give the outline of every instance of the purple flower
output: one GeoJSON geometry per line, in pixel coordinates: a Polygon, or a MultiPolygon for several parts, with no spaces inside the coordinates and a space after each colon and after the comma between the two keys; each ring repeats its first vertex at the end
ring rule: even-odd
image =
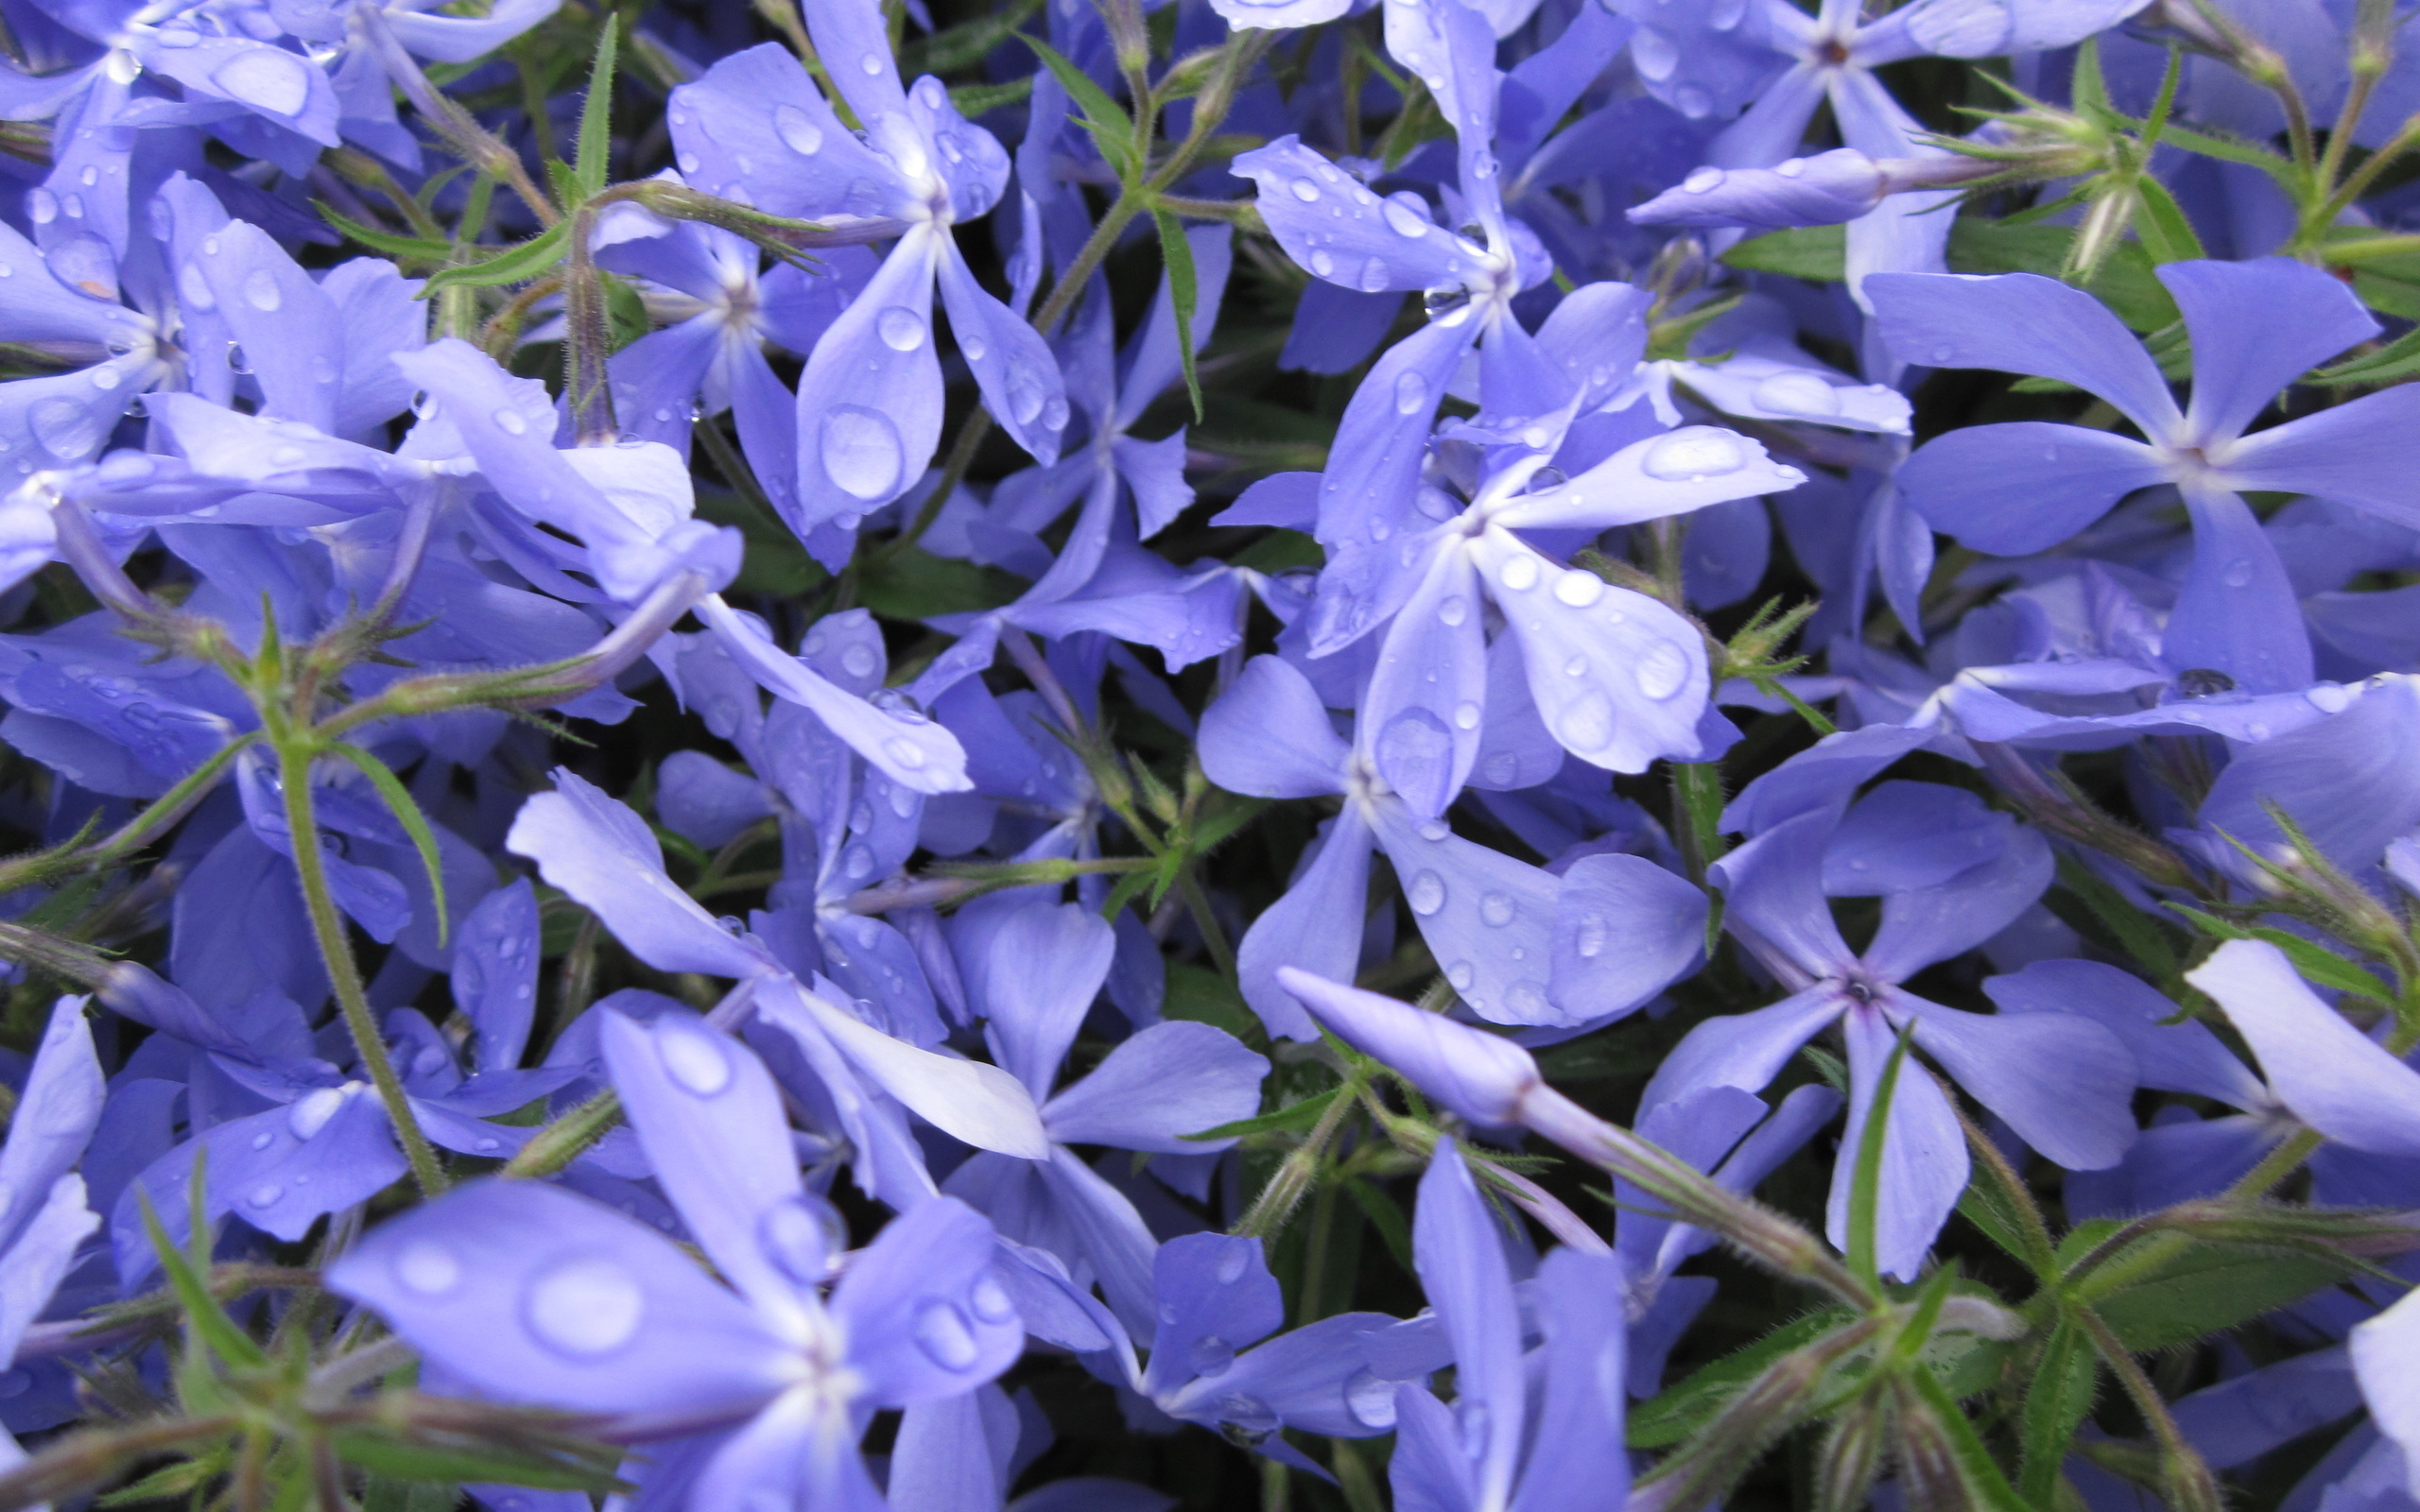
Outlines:
{"type": "Polygon", "coordinates": [[[2194,555],[2161,645],[2169,665],[2221,672],[2254,694],[2301,690],[2312,681],[2312,658],[2296,594],[2275,548],[2241,495],[2245,490],[2315,493],[2408,525],[2420,523],[2420,499],[2399,452],[2420,397],[2395,387],[2246,436],[2249,425],[2306,369],[2380,329],[2346,286],[2322,271],[2280,257],[2244,263],[2182,262],[2158,268],[2193,340],[2194,382],[2189,406],[2180,411],[2153,362],[2110,312],[2086,293],[2035,275],[1883,277],[1869,285],[1882,335],[1905,361],[1948,367],[1983,367],[2055,379],[2100,396],[2141,430],[2144,441],[2083,427],[2031,421],[1962,428],[1922,447],[1900,471],[1899,484],[1912,508],[1980,551],[2017,556],[2052,547],[2094,522],[2127,493],[2167,483],[2181,491],[2193,523],[2194,555]]]}
{"type": "Polygon", "coordinates": [[[615,1087],[670,1200],[729,1289],[656,1231],[611,1209],[551,1186],[491,1181],[465,1187],[382,1227],[327,1272],[330,1289],[375,1310],[431,1364],[488,1395],[603,1416],[633,1438],[714,1435],[694,1458],[667,1445],[659,1461],[693,1478],[693,1505],[820,1507],[872,1502],[875,1494],[854,1445],[871,1410],[956,1397],[994,1377],[1020,1354],[1024,1336],[1012,1300],[993,1275],[996,1240],[981,1218],[952,1199],[935,1198],[892,1220],[865,1250],[841,1256],[837,1214],[804,1190],[775,1082],[753,1055],[687,1014],[666,1014],[646,1026],[609,1012],[602,1040],[615,1087]]]}

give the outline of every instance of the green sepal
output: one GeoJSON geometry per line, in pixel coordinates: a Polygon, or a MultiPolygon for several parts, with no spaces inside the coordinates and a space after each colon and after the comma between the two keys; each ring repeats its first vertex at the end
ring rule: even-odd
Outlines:
{"type": "Polygon", "coordinates": [[[341,756],[364,773],[410,838],[423,864],[431,888],[439,943],[441,948],[447,941],[449,925],[441,856],[434,833],[415,799],[395,774],[369,750],[339,741],[326,747],[332,753],[341,756]]]}
{"type": "Polygon", "coordinates": [[[442,268],[430,277],[419,295],[424,299],[444,287],[453,286],[488,287],[532,281],[551,271],[568,251],[569,220],[563,220],[530,239],[484,261],[442,268]]]}

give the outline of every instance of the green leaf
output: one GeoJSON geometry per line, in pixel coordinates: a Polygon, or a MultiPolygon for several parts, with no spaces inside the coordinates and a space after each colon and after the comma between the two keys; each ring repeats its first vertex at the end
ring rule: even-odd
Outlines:
{"type": "Polygon", "coordinates": [[[2273,927],[2238,924],[2172,901],[2167,906],[2192,920],[2203,932],[2221,939],[2257,939],[2271,943],[2287,954],[2302,976],[2324,987],[2370,998],[2391,1007],[2397,1005],[2395,994],[2369,971],[2321,946],[2288,932],[2273,927]]]}
{"type": "Polygon", "coordinates": [[[372,1475],[363,1490],[362,1512],[454,1512],[460,1500],[458,1487],[449,1483],[410,1482],[389,1477],[372,1475]]]}
{"type": "Polygon", "coordinates": [[[1342,1181],[1343,1189],[1378,1232],[1389,1252],[1407,1275],[1415,1274],[1410,1228],[1400,1206],[1392,1197],[1360,1177],[1346,1177],[1342,1181]]]}
{"type": "Polygon", "coordinates": [[[1858,1145],[1848,1215],[1850,1239],[1846,1260],[1853,1272],[1877,1287],[1879,1279],[1876,1232],[1882,1161],[1887,1137],[1886,1130],[1897,1083],[1907,1060],[1913,1029],[1912,1019],[1900,1033],[1868,1107],[1858,1145]]]}
{"type": "Polygon", "coordinates": [[[187,1498],[226,1471],[233,1458],[225,1447],[219,1446],[188,1460],[173,1463],[131,1484],[96,1498],[95,1505],[110,1507],[187,1498]]]}
{"type": "Polygon", "coordinates": [[[1197,424],[1205,417],[1202,397],[1197,371],[1193,325],[1198,302],[1198,275],[1188,241],[1180,220],[1168,211],[1154,209],[1153,216],[1159,234],[1174,316],[1176,336],[1185,384],[1197,424]]]}
{"type": "Polygon", "coordinates": [[[2032,1512],[2003,1474],[1963,1412],[1930,1369],[1915,1369],[1905,1376],[1915,1395],[1932,1410],[1945,1434],[1961,1477],[1978,1512],[2032,1512]]]}
{"type": "Polygon", "coordinates": [[[1041,11],[1044,0],[1015,0],[1014,4],[1000,7],[986,15],[947,27],[900,47],[899,69],[903,77],[912,78],[925,74],[940,75],[973,66],[1041,11]]]}
{"type": "Polygon", "coordinates": [[[339,742],[328,747],[361,770],[408,834],[422,861],[431,888],[440,947],[444,946],[450,930],[441,857],[435,836],[419,805],[398,777],[374,755],[361,747],[339,742]]]}
{"type": "Polygon", "coordinates": [[[1720,260],[1730,266],[1745,270],[1776,273],[1820,282],[1842,282],[1845,278],[1845,227],[1821,226],[1780,231],[1743,240],[1722,254],[1720,260]]]}
{"type": "Polygon", "coordinates": [[[972,120],[991,111],[1020,102],[1029,97],[1033,87],[1032,75],[1007,83],[955,86],[949,90],[952,106],[962,115],[972,120]]]}
{"type": "Polygon", "coordinates": [[[452,244],[432,239],[402,235],[377,231],[346,216],[323,201],[314,200],[314,207],[327,223],[348,238],[394,258],[442,262],[453,255],[452,244]]]}
{"type": "Polygon", "coordinates": [[[2019,1492],[2032,1506],[2051,1506],[2060,1470],[2076,1435],[2092,1407],[2097,1388],[2097,1358],[2088,1339],[2076,1325],[2063,1320],[2054,1330],[2034,1370],[2023,1406],[2019,1492]]]}
{"type": "Polygon", "coordinates": [[[2195,153],[2256,168],[2271,176],[2299,198],[2299,171],[2292,162],[2270,149],[2222,132],[2188,129],[2169,123],[2162,127],[2161,141],[2195,153]]]}
{"type": "MultiPolygon", "coordinates": [[[[2420,329],[2414,329],[2379,350],[2316,370],[2302,381],[2322,387],[2364,384],[2384,386],[2420,372],[2420,329]]],[[[2357,276],[2357,292],[2361,285],[2357,276]]]]}
{"type": "Polygon", "coordinates": [[[1082,112],[1080,122],[1094,138],[1103,157],[1115,171],[1122,184],[1132,185],[1140,181],[1139,164],[1134,158],[1134,128],[1132,120],[1101,87],[1050,45],[1028,34],[1018,34],[1022,40],[1049,69],[1082,112]]]}
{"type": "Polygon", "coordinates": [[[1634,1449],[1662,1448],[1689,1439],[1700,1426],[1715,1416],[1735,1393],[1780,1357],[1814,1342],[1850,1320],[1846,1311],[1835,1308],[1803,1316],[1744,1348],[1705,1366],[1691,1376],[1633,1408],[1627,1419],[1627,1443],[1634,1449]]]}
{"type": "Polygon", "coordinates": [[[619,25],[615,13],[608,9],[599,35],[579,123],[574,175],[580,203],[603,191],[610,176],[613,87],[617,60],[619,25]]]}
{"type": "Polygon", "coordinates": [[[2173,987],[2182,967],[2167,934],[2153,917],[2135,909],[2115,886],[2087,868],[2068,858],[2061,858],[2058,869],[2059,886],[2047,901],[2054,913],[2087,936],[2101,932],[2164,986],[2173,987]]]}
{"type": "Polygon", "coordinates": [[[565,256],[570,221],[566,218],[537,236],[481,262],[439,269],[424,284],[420,297],[424,298],[446,286],[486,287],[532,281],[549,272],[565,256]]]}
{"type": "Polygon", "coordinates": [[[858,599],[880,617],[907,621],[920,621],[949,613],[978,611],[997,608],[1014,599],[1026,585],[1006,572],[967,561],[935,557],[919,548],[910,548],[895,556],[872,562],[858,585],[858,599]]]}
{"type": "MultiPolygon", "coordinates": [[[[2283,1253],[2273,1247],[2204,1241],[2171,1257],[2150,1274],[2091,1302],[2095,1310],[2131,1351],[2145,1352],[2179,1347],[2237,1327],[2362,1272],[2363,1263],[2350,1257],[2332,1258],[2313,1253],[2283,1253]]],[[[2089,1295],[2095,1276],[2079,1288],[2089,1295]]]]}
{"type": "Polygon", "coordinates": [[[1190,963],[1171,962],[1167,969],[1167,984],[1162,1008],[1163,1018],[1207,1022],[1247,1040],[1261,1032],[1258,1022],[1231,982],[1213,970],[1190,963]]]}
{"type": "MultiPolygon", "coordinates": [[[[1951,230],[1945,256],[1952,271],[1965,273],[2031,272],[2055,279],[2062,274],[2075,232],[2070,227],[1960,217],[1951,230]]],[[[2141,244],[2126,241],[2112,249],[2100,273],[2085,287],[2132,329],[2147,335],[2177,323],[2180,315],[2172,299],[2154,275],[2152,258],[2141,244]]]]}
{"type": "Polygon", "coordinates": [[[2140,210],[2135,221],[2136,234],[2154,264],[2204,259],[2207,255],[2190,223],[2169,191],[2154,177],[2146,173],[2135,181],[2140,210]]]}
{"type": "Polygon", "coordinates": [[[499,1445],[442,1446],[406,1441],[368,1430],[337,1432],[332,1441],[340,1459],[374,1473],[406,1481],[498,1483],[545,1489],[575,1490],[609,1490],[620,1486],[601,1453],[595,1463],[515,1450],[499,1445]]]}
{"type": "MultiPolygon", "coordinates": [[[[266,1364],[268,1355],[223,1310],[192,1260],[170,1242],[147,1195],[138,1183],[135,1191],[147,1235],[180,1302],[193,1344],[233,1368],[257,1368],[266,1364]]],[[[189,1225],[199,1249],[206,1259],[211,1230],[205,1216],[205,1151],[197,1147],[194,1173],[189,1188],[189,1225]]]]}
{"type": "Polygon", "coordinates": [[[1188,1141],[1202,1142],[1307,1128],[1316,1124],[1322,1114],[1346,1090],[1340,1084],[1280,1109],[1196,1133],[1178,1136],[1188,1141]]]}

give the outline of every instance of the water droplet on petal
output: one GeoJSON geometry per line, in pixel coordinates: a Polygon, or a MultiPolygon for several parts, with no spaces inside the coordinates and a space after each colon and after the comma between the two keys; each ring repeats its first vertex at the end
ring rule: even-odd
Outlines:
{"type": "Polygon", "coordinates": [[[1557,736],[1567,747],[1583,754],[1602,748],[1612,740],[1614,727],[1613,709],[1609,698],[1601,690],[1592,688],[1561,712],[1555,723],[1557,736]]]}
{"type": "Polygon", "coordinates": [[[1841,407],[1838,388],[1812,372],[1797,371],[1773,374],[1756,385],[1752,396],[1758,408],[1776,414],[1820,418],[1838,415],[1841,407]]]}
{"type": "Polygon", "coordinates": [[[2222,581],[2227,588],[2239,589],[2249,585],[2254,575],[2254,566],[2248,558],[2238,558],[2227,565],[2222,575],[2222,581]]]}
{"type": "Polygon", "coordinates": [[[1661,701],[1672,697],[1688,681],[1692,660],[1682,647],[1668,641],[1655,641],[1650,645],[1631,670],[1639,691],[1650,698],[1661,701]]]}
{"type": "Polygon", "coordinates": [[[2335,683],[2320,683],[2307,690],[2305,696],[2312,706],[2328,714],[2340,713],[2349,705],[2353,697],[2351,690],[2335,683]]]}
{"type": "Polygon", "coordinates": [[[617,1262],[599,1256],[574,1259],[551,1269],[531,1282],[523,1298],[523,1319],[543,1343],[561,1353],[578,1357],[602,1356],[622,1348],[636,1334],[646,1310],[645,1297],[634,1276],[617,1262]]]}
{"type": "Polygon", "coordinates": [[[946,1370],[962,1371],[971,1368],[979,1359],[982,1352],[964,1314],[956,1304],[942,1298],[926,1301],[918,1314],[913,1332],[917,1346],[933,1363],[946,1370]]]}
{"type": "Polygon", "coordinates": [[[1423,917],[1432,916],[1443,906],[1447,897],[1447,887],[1441,876],[1432,869],[1423,869],[1413,877],[1407,889],[1408,900],[1414,913],[1423,917]]]}
{"type": "Polygon", "coordinates": [[[904,450],[892,421],[878,411],[860,404],[838,404],[825,414],[821,430],[820,455],[826,473],[838,487],[856,498],[870,502],[886,501],[896,491],[904,466],[904,450]]]}
{"type": "Polygon", "coordinates": [[[1507,894],[1497,891],[1492,891],[1483,895],[1480,901],[1479,911],[1482,921],[1492,927],[1502,927],[1509,924],[1516,915],[1517,909],[1513,900],[1507,894]]]}
{"type": "Polygon", "coordinates": [[[275,48],[264,46],[242,51],[215,70],[210,78],[222,93],[251,107],[271,114],[290,116],[298,114],[309,101],[311,78],[309,67],[301,58],[275,48]]]}
{"type": "Polygon", "coordinates": [[[519,436],[527,433],[527,421],[518,410],[509,407],[500,407],[492,413],[492,421],[501,429],[510,435],[519,436]]]}
{"type": "Polygon", "coordinates": [[[282,307],[283,296],[275,276],[267,268],[257,268],[251,272],[244,281],[243,291],[246,302],[263,313],[273,312],[282,307]]]}
{"type": "Polygon", "coordinates": [[[1667,481],[1697,480],[1736,472],[1746,464],[1746,455],[1736,436],[1714,427],[1687,427],[1671,433],[1651,446],[1640,466],[1649,476],[1667,481]]]}
{"type": "Polygon", "coordinates": [[[925,764],[925,754],[920,747],[903,737],[891,737],[884,742],[884,752],[896,765],[912,770],[922,768],[925,764]]]}
{"type": "Polygon", "coordinates": [[[1431,403],[1427,382],[1420,373],[1407,370],[1398,376],[1394,387],[1395,407],[1399,415],[1410,416],[1425,410],[1431,403]]]}
{"type": "Polygon", "coordinates": [[[811,1199],[793,1195],[767,1211],[757,1225],[760,1247],[783,1274],[801,1286],[817,1286],[828,1277],[833,1257],[845,1247],[845,1235],[835,1235],[832,1224],[810,1206],[811,1199]]]}
{"type": "Polygon", "coordinates": [[[997,1326],[1017,1318],[1017,1310],[1006,1290],[993,1277],[986,1275],[977,1280],[969,1293],[969,1303],[977,1318],[985,1323],[997,1326]]]}
{"type": "Polygon", "coordinates": [[[1540,571],[1538,560],[1534,556],[1523,552],[1506,558],[1498,568],[1497,578],[1502,587],[1512,592],[1523,593],[1534,587],[1539,580],[1540,571]]]}
{"type": "Polygon", "coordinates": [[[1396,1383],[1380,1378],[1367,1367],[1356,1373],[1346,1383],[1345,1394],[1348,1410],[1356,1420],[1365,1427],[1381,1432],[1394,1426],[1396,1383]]]}
{"type": "Polygon", "coordinates": [[[896,305],[882,309],[876,319],[877,332],[886,345],[895,351],[906,352],[916,351],[924,344],[926,333],[925,318],[915,310],[896,305]]]}
{"type": "Polygon", "coordinates": [[[1579,921],[1575,938],[1575,947],[1582,959],[1594,959],[1602,953],[1609,936],[1609,922],[1603,915],[1592,911],[1583,914],[1579,921]]]}
{"type": "Polygon", "coordinates": [[[773,115],[775,130],[785,145],[802,155],[812,156],[819,152],[823,142],[823,133],[807,113],[794,105],[784,104],[776,107],[773,115]]]}
{"type": "Polygon", "coordinates": [[[1448,596],[1440,602],[1437,612],[1441,622],[1449,627],[1458,627],[1464,623],[1468,615],[1468,603],[1461,594],[1448,596]]]}
{"type": "Polygon", "coordinates": [[[1454,722],[1457,728],[1465,731],[1477,729],[1480,722],[1482,712],[1477,702],[1465,701],[1456,707],[1454,714],[1454,722]]]}
{"type": "Polygon", "coordinates": [[[1226,1371],[1234,1362],[1236,1348],[1216,1334],[1201,1336],[1190,1345],[1186,1353],[1187,1362],[1196,1377],[1217,1376],[1226,1371]]]}
{"type": "Polygon", "coordinates": [[[1587,609],[1603,597],[1605,583],[1596,574],[1579,569],[1570,569],[1558,576],[1553,592],[1558,602],[1575,609],[1587,609]]]}
{"type": "Polygon", "coordinates": [[[1424,237],[1432,228],[1432,223],[1414,210],[1393,198],[1390,198],[1384,202],[1382,213],[1387,224],[1399,234],[1409,238],[1424,237]]]}
{"type": "Polygon", "coordinates": [[[1321,192],[1318,186],[1307,179],[1298,179],[1291,180],[1289,187],[1294,197],[1299,200],[1305,203],[1317,202],[1321,197],[1321,192]]]}
{"type": "Polygon", "coordinates": [[[256,1210],[265,1210],[274,1205],[283,1194],[283,1189],[279,1184],[271,1182],[258,1185],[246,1194],[246,1203],[256,1210]]]}
{"type": "Polygon", "coordinates": [[[667,1075],[678,1085],[699,1097],[716,1097],[730,1086],[734,1074],[727,1051],[712,1034],[695,1028],[666,1026],[657,1037],[657,1052],[667,1075]]]}
{"type": "Polygon", "coordinates": [[[439,1242],[424,1238],[408,1241],[397,1252],[391,1263],[391,1271],[398,1283],[406,1290],[424,1297],[437,1297],[452,1292],[461,1280],[461,1266],[453,1252],[439,1242]]]}

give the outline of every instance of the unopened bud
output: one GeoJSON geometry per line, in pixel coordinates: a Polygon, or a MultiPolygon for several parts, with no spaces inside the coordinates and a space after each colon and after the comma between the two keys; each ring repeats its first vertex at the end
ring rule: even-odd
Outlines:
{"type": "Polygon", "coordinates": [[[1835,1418],[1825,1434],[1819,1452],[1815,1485],[1817,1512],[1863,1512],[1880,1468],[1889,1418],[1884,1406],[1871,1395],[1855,1400],[1835,1418]]]}
{"type": "Polygon", "coordinates": [[[1289,967],[1277,970],[1278,983],[1339,1038],[1410,1080],[1426,1094],[1474,1125],[1503,1127],[1519,1122],[1524,1100],[1542,1084],[1537,1066],[1528,1051],[1509,1040],[1378,994],[1336,983],[1289,967]]]}
{"type": "Polygon", "coordinates": [[[1773,168],[1697,168],[1679,185],[1627,212],[1634,224],[1774,230],[1841,223],[1871,212],[1889,191],[1888,180],[1876,161],[1853,148],[1841,148],[1805,158],[1794,158],[1773,168]]]}

